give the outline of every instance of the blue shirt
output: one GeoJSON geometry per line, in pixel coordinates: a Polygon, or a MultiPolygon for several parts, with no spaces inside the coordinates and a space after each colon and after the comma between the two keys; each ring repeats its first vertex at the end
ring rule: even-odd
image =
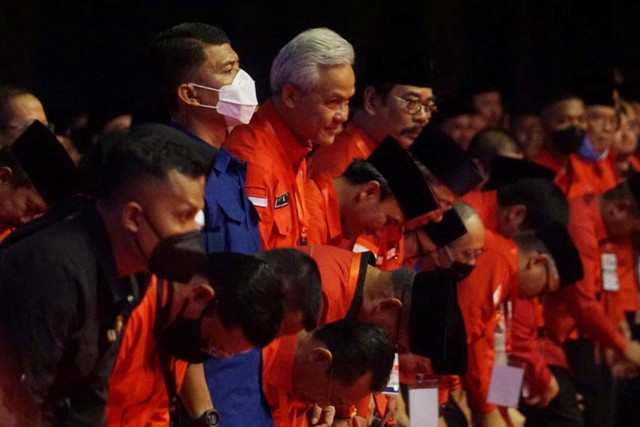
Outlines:
{"type": "MultiPolygon", "coordinates": [[[[207,161],[213,160],[205,185],[205,225],[204,230],[207,253],[226,251],[249,254],[261,251],[260,237],[257,224],[258,215],[245,193],[246,163],[235,158],[223,148],[217,150],[192,133],[174,123],[172,125],[192,137],[194,149],[207,161]]],[[[211,358],[204,363],[206,381],[216,410],[220,413],[222,425],[231,426],[274,427],[270,410],[261,390],[261,350],[254,350],[225,359],[211,358]]]]}

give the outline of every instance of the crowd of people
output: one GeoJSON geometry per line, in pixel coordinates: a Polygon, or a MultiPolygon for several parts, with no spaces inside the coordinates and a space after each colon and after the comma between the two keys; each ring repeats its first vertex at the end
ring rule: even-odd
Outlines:
{"type": "Polygon", "coordinates": [[[227,426],[231,427],[370,426],[640,426],[640,301],[638,296],[640,227],[640,92],[613,80],[593,79],[579,88],[556,90],[540,110],[510,115],[496,85],[477,85],[473,91],[441,101],[434,96],[433,69],[428,53],[412,44],[359,55],[347,40],[328,28],[310,28],[291,39],[274,58],[270,75],[271,97],[259,106],[254,83],[223,30],[204,23],[182,23],[157,34],[149,48],[152,68],[170,120],[165,123],[142,123],[124,109],[77,116],[61,129],[53,128],[39,99],[27,89],[7,84],[0,86],[0,420],[1,426],[227,426]]]}

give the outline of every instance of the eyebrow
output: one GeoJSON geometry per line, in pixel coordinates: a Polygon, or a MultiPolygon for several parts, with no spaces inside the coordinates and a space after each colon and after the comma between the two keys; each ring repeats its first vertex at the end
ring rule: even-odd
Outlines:
{"type": "MultiPolygon", "coordinates": [[[[420,93],[410,90],[407,92],[405,92],[403,96],[413,96],[417,98],[421,98],[422,96],[420,93]]],[[[431,95],[427,97],[427,99],[431,99],[434,98],[434,95],[431,95]]]]}

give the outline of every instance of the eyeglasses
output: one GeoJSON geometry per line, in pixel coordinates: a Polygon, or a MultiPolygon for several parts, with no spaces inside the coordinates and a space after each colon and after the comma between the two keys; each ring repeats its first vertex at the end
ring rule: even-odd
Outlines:
{"type": "Polygon", "coordinates": [[[598,114],[587,115],[587,121],[589,125],[597,130],[600,130],[606,132],[615,132],[620,129],[621,121],[619,114],[615,114],[614,116],[606,116],[598,114]]]}
{"type": "MultiPolygon", "coordinates": [[[[21,131],[21,132],[25,130],[34,123],[35,120],[33,120],[29,122],[21,125],[6,125],[0,126],[1,129],[16,130],[21,131]]],[[[49,129],[52,133],[55,133],[55,126],[53,123],[48,122],[42,124],[49,129]]]]}
{"type": "Polygon", "coordinates": [[[401,102],[406,113],[413,115],[417,114],[419,112],[427,112],[432,113],[437,112],[436,98],[434,97],[429,98],[427,101],[423,102],[418,99],[407,99],[392,95],[395,99],[401,102]]]}

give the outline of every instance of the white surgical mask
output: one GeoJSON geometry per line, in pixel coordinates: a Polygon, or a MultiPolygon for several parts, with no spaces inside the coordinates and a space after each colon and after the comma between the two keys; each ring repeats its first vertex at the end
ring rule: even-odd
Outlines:
{"type": "Polygon", "coordinates": [[[258,104],[255,88],[255,82],[248,73],[240,69],[231,84],[223,86],[219,89],[217,89],[193,83],[191,85],[198,88],[219,92],[219,100],[216,106],[200,104],[201,107],[208,108],[217,109],[219,114],[223,115],[227,126],[231,127],[248,123],[253,115],[258,104]]]}

